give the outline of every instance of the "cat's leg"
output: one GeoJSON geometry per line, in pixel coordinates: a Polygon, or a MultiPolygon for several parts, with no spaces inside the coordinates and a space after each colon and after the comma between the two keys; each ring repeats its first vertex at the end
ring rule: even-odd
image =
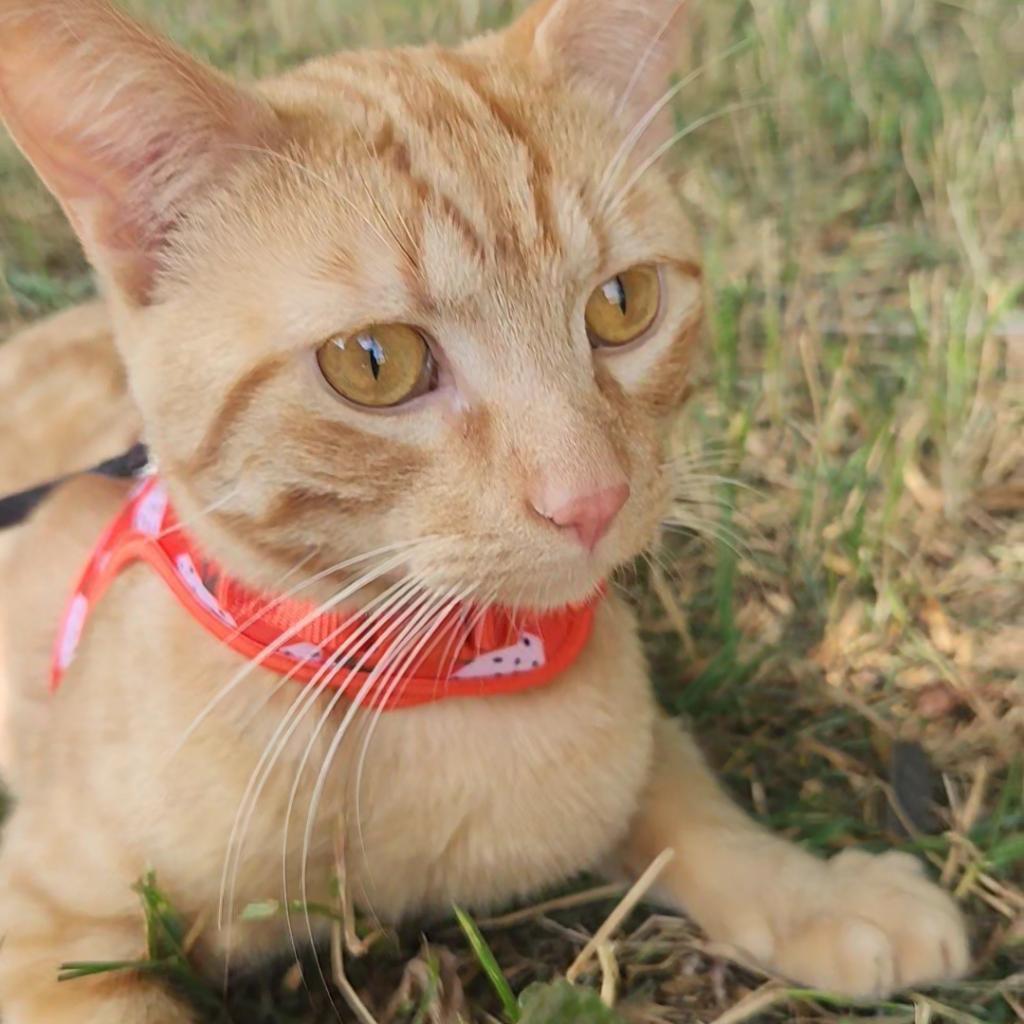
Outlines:
{"type": "MultiPolygon", "coordinates": [[[[63,981],[57,979],[62,963],[133,961],[145,956],[145,931],[142,914],[126,880],[124,898],[106,899],[116,888],[109,877],[99,882],[78,870],[75,847],[68,845],[60,858],[49,856],[36,840],[26,843],[18,821],[21,811],[16,809],[0,853],[0,932],[4,933],[0,954],[0,1004],[4,1024],[190,1024],[196,1018],[154,976],[124,971],[63,981]]],[[[116,874],[116,865],[110,864],[110,876],[116,874]]]]}
{"type": "Polygon", "coordinates": [[[713,939],[736,946],[755,961],[793,980],[860,998],[877,997],[896,989],[962,975],[969,966],[968,942],[962,915],[948,895],[924,876],[922,864],[907,854],[892,852],[876,856],[849,850],[825,862],[759,827],[731,802],[706,766],[694,742],[667,718],[657,721],[653,771],[624,853],[629,869],[640,870],[665,848],[673,848],[676,856],[660,877],[661,892],[669,901],[689,912],[713,939]]]}

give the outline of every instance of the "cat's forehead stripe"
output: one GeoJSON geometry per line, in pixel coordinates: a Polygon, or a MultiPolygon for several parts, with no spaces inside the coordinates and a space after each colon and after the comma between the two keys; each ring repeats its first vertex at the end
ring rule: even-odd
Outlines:
{"type": "MultiPolygon", "coordinates": [[[[507,253],[509,239],[518,232],[503,210],[503,188],[492,180],[490,189],[479,175],[479,169],[468,163],[459,150],[444,151],[442,144],[436,138],[436,124],[431,123],[429,110],[421,124],[413,123],[409,126],[415,131],[417,147],[422,153],[423,177],[427,179],[426,197],[437,200],[428,204],[427,209],[450,221],[467,243],[470,254],[475,258],[486,260],[492,252],[507,253]],[[454,196],[445,191],[439,171],[443,163],[448,165],[451,178],[458,181],[458,191],[454,196]]],[[[479,118],[473,119],[472,113],[467,111],[466,133],[479,131],[479,118]]],[[[451,95],[446,93],[444,97],[449,114],[460,108],[457,102],[450,104],[451,95]]]]}
{"type": "MultiPolygon", "coordinates": [[[[528,81],[473,54],[454,51],[409,49],[386,54],[365,53],[317,61],[286,80],[303,86],[301,103],[324,114],[306,122],[316,129],[309,138],[315,159],[337,159],[340,180],[356,205],[368,201],[367,212],[382,229],[395,276],[402,284],[410,308],[431,317],[441,309],[462,307],[480,295],[484,274],[548,275],[564,266],[575,277],[613,268],[622,227],[629,231],[635,217],[622,218],[598,200],[602,158],[575,148],[571,162],[561,141],[553,146],[542,94],[528,81]],[[338,127],[333,136],[322,131],[332,121],[338,127]]],[[[363,287],[360,260],[350,253],[350,231],[335,241],[339,251],[324,253],[322,264],[363,287]]]]}
{"type": "Polygon", "coordinates": [[[345,92],[348,118],[360,111],[370,130],[363,147],[367,155],[388,159],[394,170],[408,179],[415,195],[430,211],[451,221],[476,255],[496,252],[512,256],[512,243],[521,253],[535,250],[538,241],[558,251],[560,243],[551,184],[555,171],[547,148],[534,134],[521,107],[523,103],[513,95],[501,95],[499,86],[489,80],[486,67],[468,56],[446,51],[412,51],[388,57],[385,75],[367,76],[358,64],[346,60],[317,66],[315,76],[307,69],[303,77],[312,85],[345,92]],[[457,192],[444,188],[445,181],[459,183],[457,192]],[[508,160],[508,153],[520,154],[517,160],[508,160]]]}
{"type": "MultiPolygon", "coordinates": [[[[289,80],[310,86],[309,98],[320,104],[325,93],[333,99],[344,98],[343,126],[354,128],[358,138],[344,162],[357,167],[365,160],[374,160],[406,184],[411,203],[402,204],[400,191],[385,186],[386,200],[374,199],[377,214],[394,240],[398,267],[411,301],[430,312],[435,302],[423,270],[425,219],[440,217],[452,226],[472,259],[481,262],[496,244],[490,230],[494,215],[484,216],[488,198],[485,190],[474,189],[465,171],[452,164],[447,182],[441,168],[454,158],[434,140],[442,118],[464,117],[465,131],[471,130],[472,114],[447,94],[439,101],[440,89],[427,88],[422,75],[413,75],[412,68],[390,60],[388,77],[359,75],[360,65],[346,60],[317,62],[289,80]]],[[[348,278],[359,263],[348,252],[346,239],[341,250],[327,257],[327,266],[340,267],[348,278]]],[[[365,188],[370,187],[363,173],[356,170],[365,188]]]]}
{"type": "Polygon", "coordinates": [[[414,171],[410,150],[405,141],[397,137],[393,123],[388,120],[372,144],[375,153],[390,160],[392,168],[407,179],[420,199],[425,202],[432,196],[472,250],[481,257],[487,252],[486,241],[456,200],[442,189],[414,171]]]}
{"type": "Polygon", "coordinates": [[[552,243],[556,242],[555,220],[548,186],[552,173],[551,159],[545,149],[534,137],[526,122],[513,110],[510,103],[502,102],[485,82],[479,65],[458,53],[447,51],[440,55],[443,62],[472,92],[514,143],[522,147],[527,156],[530,168],[529,185],[532,193],[535,216],[542,238],[552,243]]]}

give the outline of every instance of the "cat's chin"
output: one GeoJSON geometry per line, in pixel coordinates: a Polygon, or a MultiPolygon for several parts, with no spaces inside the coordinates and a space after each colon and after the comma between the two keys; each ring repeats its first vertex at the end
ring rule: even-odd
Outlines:
{"type": "MultiPolygon", "coordinates": [[[[436,594],[464,592],[468,594],[467,603],[482,603],[525,612],[549,612],[587,603],[605,591],[612,576],[622,567],[632,563],[646,546],[642,532],[637,530],[637,537],[609,539],[592,551],[570,549],[556,552],[541,547],[498,550],[477,550],[473,558],[432,558],[424,565],[413,559],[402,568],[401,575],[408,579],[417,578],[430,581],[429,589],[436,594]],[[489,567],[481,576],[479,569],[481,565],[489,567]]],[[[390,577],[384,583],[393,584],[396,580],[390,577]]]]}
{"type": "Polygon", "coordinates": [[[574,564],[570,562],[543,572],[533,571],[508,580],[506,584],[492,588],[494,595],[492,602],[508,609],[539,612],[555,611],[570,606],[586,604],[602,592],[615,566],[593,558],[581,559],[574,564]]]}
{"type": "Polygon", "coordinates": [[[525,591],[521,588],[512,594],[497,597],[494,602],[513,611],[534,612],[552,612],[569,607],[583,605],[597,598],[604,591],[604,577],[592,579],[588,585],[566,586],[564,580],[559,580],[546,587],[540,584],[532,590],[525,591]]]}

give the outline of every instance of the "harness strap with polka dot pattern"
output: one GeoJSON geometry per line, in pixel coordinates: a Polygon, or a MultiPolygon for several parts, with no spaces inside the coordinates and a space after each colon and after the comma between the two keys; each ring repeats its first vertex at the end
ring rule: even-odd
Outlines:
{"type": "Polygon", "coordinates": [[[100,538],[66,608],[52,658],[51,687],[56,691],[84,641],[88,617],[111,583],[130,564],[144,562],[160,576],[180,604],[209,633],[244,658],[297,683],[345,690],[348,698],[364,706],[392,710],[452,698],[509,694],[548,685],[577,660],[591,633],[598,596],[585,604],[545,613],[510,612],[499,607],[463,605],[451,610],[428,636],[410,638],[399,613],[373,620],[358,612],[320,612],[317,606],[286,595],[271,595],[248,588],[201,551],[175,516],[163,481],[154,475],[144,479],[100,538]]]}

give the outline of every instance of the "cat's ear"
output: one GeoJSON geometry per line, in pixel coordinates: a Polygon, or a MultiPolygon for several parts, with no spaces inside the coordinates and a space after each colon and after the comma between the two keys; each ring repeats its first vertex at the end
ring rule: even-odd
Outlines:
{"type": "Polygon", "coordinates": [[[140,27],[103,0],[0,0],[0,114],[18,145],[63,206],[95,267],[125,301],[139,306],[149,300],[160,251],[169,230],[208,185],[252,147],[266,147],[280,131],[275,117],[263,101],[140,27]]]}
{"type": "Polygon", "coordinates": [[[510,30],[510,39],[516,48],[529,47],[545,67],[607,98],[627,132],[647,117],[652,125],[642,138],[642,148],[651,148],[667,138],[673,128],[667,102],[660,110],[657,106],[671,86],[671,79],[681,60],[687,24],[688,0],[538,0],[510,30]]]}

